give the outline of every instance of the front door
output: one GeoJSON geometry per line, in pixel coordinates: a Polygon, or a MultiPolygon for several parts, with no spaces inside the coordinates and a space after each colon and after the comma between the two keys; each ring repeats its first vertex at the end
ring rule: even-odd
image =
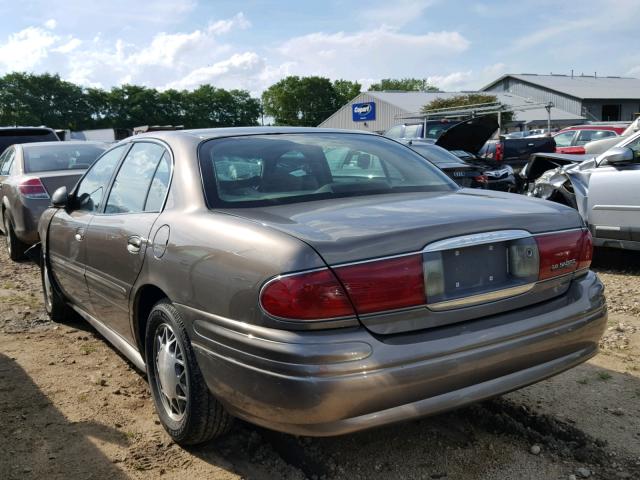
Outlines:
{"type": "Polygon", "coordinates": [[[640,242],[640,137],[625,146],[634,150],[634,161],[627,164],[607,165],[598,166],[589,179],[588,194],[588,222],[593,229],[596,237],[600,238],[633,241],[640,242]]]}
{"type": "Polygon", "coordinates": [[[85,276],[95,317],[130,342],[134,341],[129,319],[129,298],[131,290],[142,267],[150,231],[162,207],[168,186],[171,164],[171,158],[167,150],[160,144],[147,141],[140,141],[133,144],[122,164],[111,187],[104,211],[93,218],[86,234],[87,255],[85,276]]]}
{"type": "Polygon", "coordinates": [[[86,235],[89,224],[97,211],[101,210],[107,187],[124,152],[126,146],[120,146],[107,152],[96,161],[80,182],[70,198],[69,207],[65,209],[59,209],[53,217],[49,226],[48,243],[48,253],[54,277],[68,299],[90,314],[91,310],[84,274],[86,258],[86,235]]]}

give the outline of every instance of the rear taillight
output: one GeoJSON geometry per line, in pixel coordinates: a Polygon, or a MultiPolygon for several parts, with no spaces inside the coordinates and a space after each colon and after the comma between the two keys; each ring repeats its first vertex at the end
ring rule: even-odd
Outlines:
{"type": "Polygon", "coordinates": [[[582,230],[582,244],[580,257],[577,269],[579,270],[589,268],[591,264],[593,256],[593,244],[592,235],[589,230],[582,230]]]}
{"type": "Polygon", "coordinates": [[[538,247],[540,263],[538,280],[544,280],[576,271],[580,264],[590,265],[591,259],[591,243],[589,231],[577,230],[573,231],[536,236],[536,242],[538,247]],[[587,234],[588,240],[585,239],[587,234]]]}
{"type": "Polygon", "coordinates": [[[504,157],[504,148],[503,143],[499,142],[495,144],[497,145],[496,146],[494,158],[495,161],[502,161],[504,157]]]}
{"type": "Polygon", "coordinates": [[[479,183],[487,184],[488,182],[488,177],[485,175],[481,175],[474,177],[474,180],[479,183]]]}
{"type": "Polygon", "coordinates": [[[328,269],[320,270],[278,277],[267,283],[262,290],[260,297],[262,307],[268,314],[286,319],[307,320],[321,320],[355,315],[353,308],[343,288],[332,272],[328,269]]]}
{"type": "Polygon", "coordinates": [[[40,179],[38,178],[29,178],[22,181],[18,186],[19,191],[22,196],[26,198],[33,199],[48,199],[49,196],[40,179]]]}
{"type": "Polygon", "coordinates": [[[358,314],[365,314],[426,304],[422,257],[421,253],[409,256],[373,261],[336,268],[335,272],[347,291],[350,298],[353,303],[358,314]]]}

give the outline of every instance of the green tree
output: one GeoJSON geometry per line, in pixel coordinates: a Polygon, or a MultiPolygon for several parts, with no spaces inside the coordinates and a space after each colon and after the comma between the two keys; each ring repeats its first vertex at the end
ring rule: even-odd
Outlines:
{"type": "Polygon", "coordinates": [[[262,95],[263,108],[265,113],[273,117],[277,125],[316,126],[334,113],[339,103],[334,86],[328,78],[313,76],[307,77],[289,76],[270,86],[262,95]]]}
{"type": "Polygon", "coordinates": [[[90,121],[90,113],[81,87],[62,80],[58,75],[45,74],[39,75],[15,72],[6,75],[0,79],[0,123],[6,125],[50,125],[59,128],[70,128],[74,129],[83,124],[90,121]]]}
{"type": "Polygon", "coordinates": [[[361,93],[361,84],[357,82],[354,82],[342,79],[333,81],[333,87],[335,92],[336,100],[336,109],[341,107],[349,102],[354,98],[361,93]]]}
{"type": "MultiPolygon", "coordinates": [[[[467,94],[462,94],[447,98],[437,98],[422,107],[422,112],[446,108],[461,107],[467,107],[472,105],[476,105],[490,103],[499,103],[498,98],[494,95],[479,93],[471,93],[467,94]]],[[[505,111],[501,115],[501,121],[503,125],[513,120],[513,112],[505,111]]],[[[500,104],[496,106],[505,108],[505,106],[500,104]]]]}
{"type": "Polygon", "coordinates": [[[371,91],[408,91],[431,92],[440,92],[439,88],[428,83],[426,79],[411,78],[395,79],[386,78],[388,79],[383,79],[378,83],[372,84],[369,89],[371,91]]]}

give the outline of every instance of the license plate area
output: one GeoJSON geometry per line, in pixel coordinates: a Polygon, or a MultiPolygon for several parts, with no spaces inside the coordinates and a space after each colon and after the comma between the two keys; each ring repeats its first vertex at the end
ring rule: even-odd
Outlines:
{"type": "Polygon", "coordinates": [[[494,235],[487,234],[463,237],[460,242],[450,241],[439,242],[434,247],[425,249],[423,256],[423,264],[425,279],[425,292],[429,307],[435,309],[456,308],[495,300],[522,293],[530,288],[538,280],[539,258],[536,243],[532,236],[526,232],[514,233],[509,230],[510,234],[494,235]]]}

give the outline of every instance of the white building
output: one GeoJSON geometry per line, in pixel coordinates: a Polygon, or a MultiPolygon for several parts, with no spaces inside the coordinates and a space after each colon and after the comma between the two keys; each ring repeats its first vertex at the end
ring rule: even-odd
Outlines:
{"type": "MultiPolygon", "coordinates": [[[[496,96],[499,102],[510,107],[514,112],[514,124],[510,126],[512,131],[518,128],[543,128],[547,126],[547,111],[540,101],[526,98],[506,92],[363,92],[341,108],[319,125],[319,127],[362,130],[381,133],[387,130],[394,125],[404,123],[420,123],[414,118],[420,115],[422,108],[433,100],[439,98],[448,98],[467,93],[489,93],[496,96]]],[[[562,127],[575,124],[579,124],[585,121],[584,117],[553,107],[550,112],[553,127],[562,127]]]]}

